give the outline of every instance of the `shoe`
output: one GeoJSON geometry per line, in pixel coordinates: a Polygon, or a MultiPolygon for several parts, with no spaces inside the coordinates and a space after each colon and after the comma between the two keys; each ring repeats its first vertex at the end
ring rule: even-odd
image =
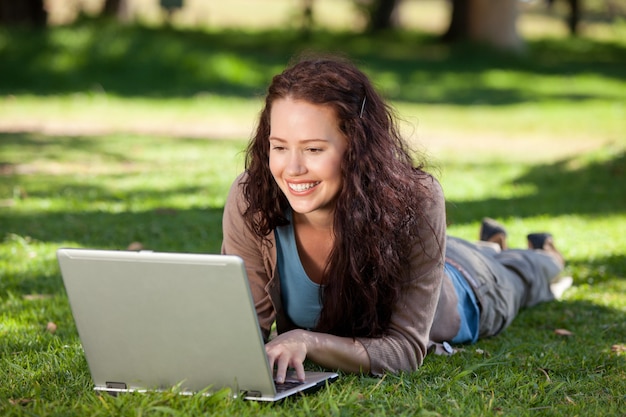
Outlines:
{"type": "Polygon", "coordinates": [[[527,235],[528,247],[530,249],[538,249],[546,251],[547,253],[551,255],[563,266],[565,265],[565,260],[561,253],[557,250],[554,244],[553,236],[549,233],[532,233],[527,235]]]}
{"type": "Polygon", "coordinates": [[[507,244],[506,240],[507,236],[506,230],[503,225],[502,225],[495,220],[487,217],[484,217],[482,221],[479,234],[480,241],[491,242],[498,244],[502,250],[507,250],[507,244]]]}
{"type": "Polygon", "coordinates": [[[544,249],[544,245],[547,239],[552,239],[552,235],[549,233],[532,233],[527,235],[528,247],[530,249],[544,249]]]}
{"type": "Polygon", "coordinates": [[[571,287],[573,283],[573,277],[561,277],[550,284],[550,289],[554,296],[556,300],[561,299],[565,291],[571,287]]]}

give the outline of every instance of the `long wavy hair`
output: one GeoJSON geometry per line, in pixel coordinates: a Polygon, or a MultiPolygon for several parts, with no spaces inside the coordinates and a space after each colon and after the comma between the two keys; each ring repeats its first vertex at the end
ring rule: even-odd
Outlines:
{"type": "Polygon", "coordinates": [[[419,224],[428,221],[423,214],[423,202],[431,196],[421,180],[427,174],[419,166],[415,168],[409,147],[400,135],[393,111],[375,90],[367,76],[348,61],[338,58],[319,57],[301,60],[274,77],[269,87],[254,137],[250,141],[246,153],[246,168],[249,174],[243,190],[248,206],[243,214],[252,230],[264,240],[276,227],[289,223],[284,214],[289,204],[273,178],[269,168],[270,115],[273,102],[287,97],[333,108],[338,120],[339,128],[347,139],[347,148],[342,161],[342,187],[336,201],[334,216],[334,244],[327,263],[323,280],[322,309],[316,330],[341,336],[358,337],[375,337],[384,334],[389,324],[394,303],[398,298],[402,285],[408,278],[408,259],[417,239],[419,224]]]}

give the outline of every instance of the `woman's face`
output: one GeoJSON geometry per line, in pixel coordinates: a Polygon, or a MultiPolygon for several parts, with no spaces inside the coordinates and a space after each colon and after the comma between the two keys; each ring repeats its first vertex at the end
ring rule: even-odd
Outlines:
{"type": "Polygon", "coordinates": [[[307,215],[332,215],[337,196],[342,186],[341,163],[347,147],[346,139],[339,129],[337,118],[333,109],[327,106],[316,105],[306,101],[287,98],[273,101],[270,117],[269,164],[274,179],[288,200],[294,212],[307,215]]]}

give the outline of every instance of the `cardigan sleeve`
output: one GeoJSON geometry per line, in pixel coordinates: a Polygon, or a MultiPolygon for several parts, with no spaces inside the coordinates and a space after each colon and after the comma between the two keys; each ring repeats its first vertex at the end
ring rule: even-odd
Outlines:
{"type": "Polygon", "coordinates": [[[242,190],[247,174],[244,173],[237,178],[232,185],[225,204],[222,222],[223,237],[221,250],[222,254],[237,255],[243,259],[250,284],[250,288],[262,334],[265,340],[269,338],[271,327],[275,319],[275,309],[268,291],[268,287],[274,266],[268,261],[269,257],[263,254],[269,250],[268,244],[254,234],[246,224],[242,214],[246,208],[242,190]]]}
{"type": "Polygon", "coordinates": [[[388,331],[381,338],[357,338],[369,354],[371,374],[380,375],[386,372],[411,371],[420,367],[427,352],[430,331],[436,312],[444,274],[445,245],[446,233],[445,203],[441,186],[434,178],[428,177],[425,184],[432,190],[432,197],[425,207],[425,218],[429,220],[419,230],[420,241],[414,244],[410,260],[410,277],[393,309],[388,331]]]}

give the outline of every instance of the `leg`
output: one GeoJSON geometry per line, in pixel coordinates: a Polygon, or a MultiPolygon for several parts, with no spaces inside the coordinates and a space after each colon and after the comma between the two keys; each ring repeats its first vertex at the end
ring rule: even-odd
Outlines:
{"type": "MultiPolygon", "coordinates": [[[[565,264],[565,260],[563,256],[556,248],[552,235],[548,233],[532,233],[527,236],[529,249],[533,249],[551,256],[562,268],[565,264]]],[[[550,284],[550,289],[556,299],[560,299],[565,291],[572,286],[573,282],[572,277],[561,277],[552,280],[550,284]]]]}
{"type": "Polygon", "coordinates": [[[563,265],[554,254],[544,250],[506,250],[499,253],[487,250],[464,240],[448,236],[446,250],[446,257],[456,262],[470,277],[469,281],[477,297],[481,308],[480,321],[480,338],[492,336],[504,330],[514,319],[521,308],[530,307],[542,302],[555,300],[555,293],[551,289],[551,285],[561,272],[563,265]]]}
{"type": "Polygon", "coordinates": [[[491,242],[497,244],[502,251],[508,249],[507,240],[506,242],[507,235],[506,231],[503,225],[502,225],[493,219],[485,217],[482,221],[480,230],[479,234],[479,238],[481,242],[491,242]]]}
{"type": "Polygon", "coordinates": [[[527,296],[523,303],[523,307],[530,307],[542,302],[554,300],[556,295],[560,296],[565,289],[558,289],[558,294],[551,289],[551,285],[557,281],[564,266],[564,259],[554,245],[552,238],[550,236],[550,243],[545,242],[541,249],[521,250],[513,250],[505,251],[494,256],[500,263],[517,274],[527,286],[527,296]]]}
{"type": "Polygon", "coordinates": [[[561,266],[565,266],[565,260],[561,253],[556,249],[552,235],[549,233],[532,233],[528,235],[527,234],[528,246],[529,249],[541,250],[545,252],[549,255],[553,257],[561,266]]]}
{"type": "Polygon", "coordinates": [[[466,277],[476,296],[480,306],[479,338],[492,336],[502,331],[514,320],[519,310],[524,304],[527,298],[527,285],[516,273],[503,265],[496,257],[501,255],[492,250],[487,250],[465,240],[448,236],[446,248],[446,258],[455,262],[466,277]]]}

